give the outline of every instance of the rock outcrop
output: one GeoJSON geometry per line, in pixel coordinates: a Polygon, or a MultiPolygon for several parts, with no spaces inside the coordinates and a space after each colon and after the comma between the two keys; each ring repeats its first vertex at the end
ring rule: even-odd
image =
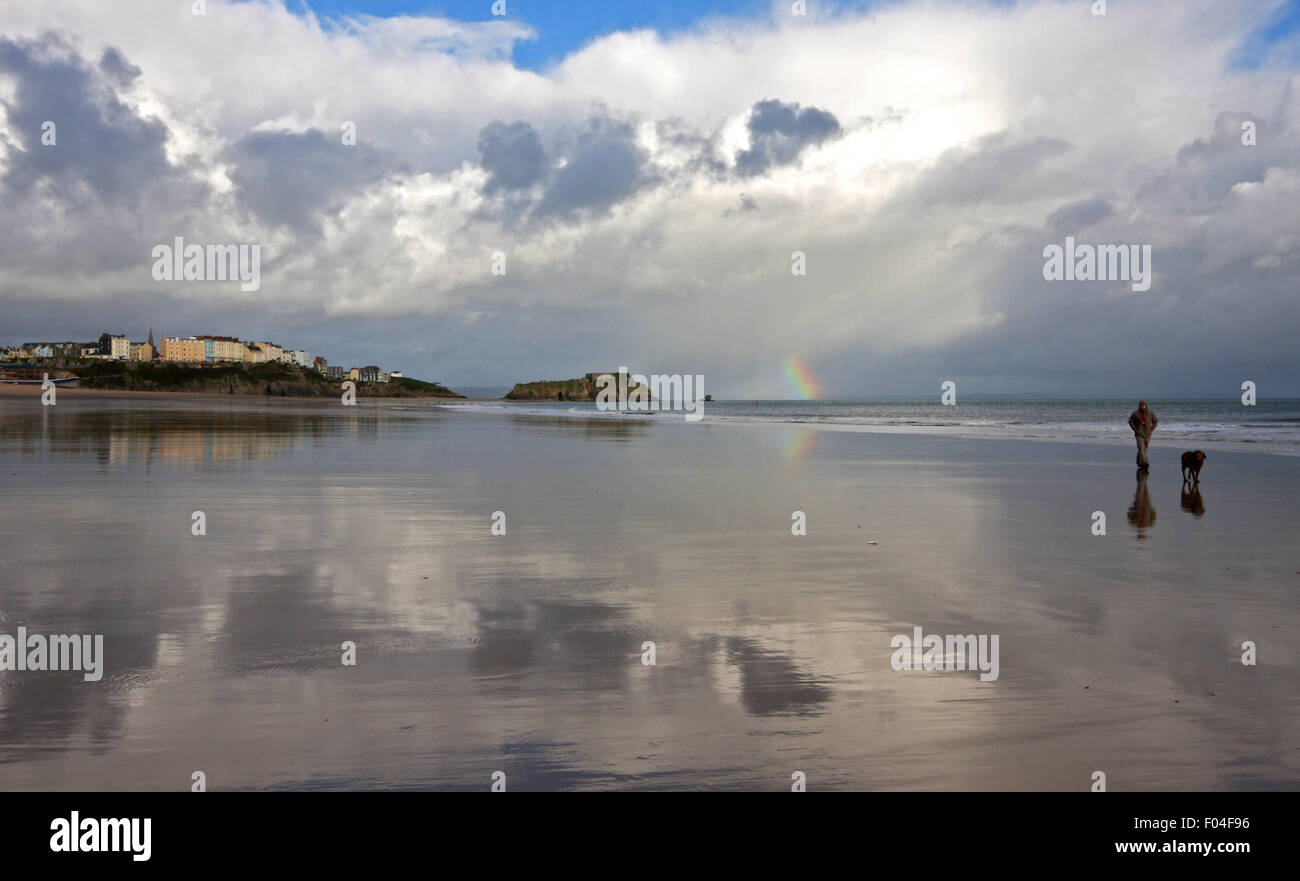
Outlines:
{"type": "MultiPolygon", "coordinates": [[[[589,373],[580,378],[557,381],[540,381],[516,384],[510,392],[505,395],[506,400],[533,401],[561,401],[594,402],[600,389],[597,383],[597,378],[605,374],[599,373],[589,373]]],[[[629,392],[638,386],[629,377],[627,381],[629,392]]],[[[617,384],[617,370],[608,372],[614,378],[614,388],[617,384]]]]}

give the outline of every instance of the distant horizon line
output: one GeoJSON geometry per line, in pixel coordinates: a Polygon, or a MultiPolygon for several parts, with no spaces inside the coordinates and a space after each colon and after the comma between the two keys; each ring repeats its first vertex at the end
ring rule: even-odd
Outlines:
{"type": "MultiPolygon", "coordinates": [[[[1226,401],[1239,400],[1239,396],[1231,394],[1222,396],[1192,393],[1163,394],[1154,392],[1147,392],[1144,399],[1130,395],[1106,394],[1076,394],[1037,392],[1018,393],[979,392],[962,394],[956,403],[975,401],[1018,401],[1022,402],[1057,401],[1138,401],[1226,401]]],[[[712,403],[758,402],[766,403],[857,402],[925,402],[939,398],[937,394],[886,393],[867,395],[820,395],[813,397],[722,397],[710,392],[712,403]]],[[[501,398],[519,382],[481,383],[455,383],[438,379],[439,384],[453,390],[457,388],[480,392],[502,389],[501,398]]],[[[1274,401],[1300,401],[1300,394],[1288,395],[1283,394],[1264,399],[1274,401]]],[[[20,362],[0,362],[7,366],[20,366],[20,362]]],[[[18,347],[25,344],[9,344],[2,348],[18,347]]],[[[263,341],[239,340],[246,343],[258,343],[263,341]]],[[[297,365],[307,369],[315,369],[304,365],[297,365]]]]}
{"type": "MultiPolygon", "coordinates": [[[[963,401],[996,400],[1014,400],[1028,402],[1061,400],[1084,401],[1131,401],[1135,404],[1142,399],[1149,402],[1168,401],[1240,401],[1239,396],[1230,395],[1218,397],[1200,394],[1149,394],[1144,398],[1116,395],[1074,395],[1041,393],[974,393],[961,396],[956,406],[963,401]]],[[[938,399],[937,395],[886,394],[865,396],[820,396],[815,398],[763,397],[722,397],[710,392],[712,403],[756,402],[765,403],[861,402],[866,401],[924,402],[938,399]]],[[[513,387],[513,383],[469,384],[455,383],[456,388],[482,391],[513,387]]],[[[1285,395],[1264,399],[1274,401],[1300,401],[1300,395],[1292,396],[1285,395]]],[[[548,403],[545,399],[526,403],[548,403]]]]}

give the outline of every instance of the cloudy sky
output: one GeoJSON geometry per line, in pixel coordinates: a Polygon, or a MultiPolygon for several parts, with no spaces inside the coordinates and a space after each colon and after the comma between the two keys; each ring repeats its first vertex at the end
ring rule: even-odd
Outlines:
{"type": "Polygon", "coordinates": [[[1237,396],[1242,380],[1256,381],[1261,397],[1300,394],[1300,1],[1110,0],[1105,16],[1092,15],[1092,1],[834,3],[809,0],[801,17],[785,2],[530,2],[507,0],[506,16],[492,16],[490,2],[208,0],[200,17],[189,0],[45,0],[0,8],[0,343],[128,335],[224,333],[304,348],[345,366],[373,363],[458,387],[572,376],[625,364],[644,372],[701,373],[717,397],[792,397],[782,364],[801,359],[829,396],[932,395],[950,378],[962,392],[1237,396]],[[237,283],[154,281],[152,249],[179,236],[192,243],[260,243],[262,288],[242,293],[237,283]],[[1148,292],[1125,282],[1047,282],[1042,249],[1070,235],[1089,244],[1150,244],[1155,273],[1148,292]],[[806,275],[791,274],[793,251],[806,254],[806,275]],[[44,123],[55,123],[55,144],[41,144],[44,123]],[[492,274],[495,251],[505,255],[505,275],[492,274]]]}

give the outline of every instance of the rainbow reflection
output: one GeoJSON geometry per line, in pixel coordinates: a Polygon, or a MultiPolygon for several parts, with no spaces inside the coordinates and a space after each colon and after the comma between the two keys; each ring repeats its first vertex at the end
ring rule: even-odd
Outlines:
{"type": "Polygon", "coordinates": [[[801,460],[807,453],[813,449],[816,443],[817,431],[806,427],[787,429],[784,438],[784,454],[787,459],[792,462],[801,460]]]}

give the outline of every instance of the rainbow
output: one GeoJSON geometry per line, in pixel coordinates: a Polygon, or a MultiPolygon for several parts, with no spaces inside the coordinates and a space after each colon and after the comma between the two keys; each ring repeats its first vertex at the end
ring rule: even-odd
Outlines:
{"type": "Polygon", "coordinates": [[[786,357],[783,362],[783,369],[787,380],[798,398],[805,400],[816,399],[820,393],[820,387],[817,378],[799,356],[793,354],[786,357]]]}

